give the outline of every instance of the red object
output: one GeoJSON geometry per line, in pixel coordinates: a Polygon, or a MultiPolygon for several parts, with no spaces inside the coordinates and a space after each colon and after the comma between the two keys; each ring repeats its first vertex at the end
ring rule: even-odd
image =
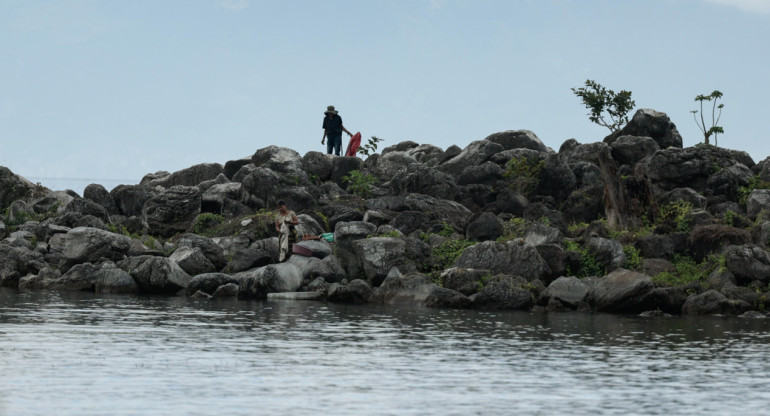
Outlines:
{"type": "Polygon", "coordinates": [[[314,253],[312,250],[306,247],[296,244],[295,243],[292,247],[292,253],[300,255],[306,257],[313,257],[314,253]]]}
{"type": "Polygon", "coordinates": [[[352,136],[348,145],[345,156],[356,156],[357,150],[359,149],[361,140],[361,136],[360,132],[358,132],[352,136]]]}

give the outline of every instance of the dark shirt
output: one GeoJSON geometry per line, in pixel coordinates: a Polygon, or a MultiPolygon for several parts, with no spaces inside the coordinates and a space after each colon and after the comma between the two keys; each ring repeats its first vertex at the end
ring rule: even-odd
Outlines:
{"type": "Polygon", "coordinates": [[[324,117],[322,128],[326,130],[327,137],[334,137],[341,136],[342,132],[343,125],[341,117],[338,115],[333,115],[331,118],[327,116],[324,117]]]}

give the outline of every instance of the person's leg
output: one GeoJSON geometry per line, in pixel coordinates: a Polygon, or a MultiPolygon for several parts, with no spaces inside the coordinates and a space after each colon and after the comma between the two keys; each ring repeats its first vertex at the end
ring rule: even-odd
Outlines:
{"type": "Polygon", "coordinates": [[[335,140],[335,150],[334,148],[335,153],[337,156],[341,156],[341,151],[342,137],[340,134],[335,140]]]}
{"type": "Polygon", "coordinates": [[[334,141],[332,137],[327,137],[327,154],[332,154],[334,146],[334,141]]]}

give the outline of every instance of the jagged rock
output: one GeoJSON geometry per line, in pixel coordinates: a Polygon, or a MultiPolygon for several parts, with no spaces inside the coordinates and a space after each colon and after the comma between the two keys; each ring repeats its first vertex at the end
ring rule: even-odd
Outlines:
{"type": "Polygon", "coordinates": [[[227,183],[215,184],[204,191],[201,197],[201,212],[235,215],[248,211],[247,206],[240,207],[239,199],[241,192],[242,184],[237,182],[229,182],[227,183]]]}
{"type": "Polygon", "coordinates": [[[234,180],[235,175],[242,167],[247,165],[252,164],[252,157],[245,157],[238,159],[229,161],[225,163],[222,173],[230,180],[234,180]]]}
{"type": "Polygon", "coordinates": [[[142,222],[150,234],[167,237],[189,229],[196,217],[201,211],[201,193],[197,187],[176,185],[169,188],[164,192],[154,196],[147,201],[142,210],[142,222]]]}
{"type": "Polygon", "coordinates": [[[101,184],[90,184],[84,189],[83,198],[91,201],[103,207],[109,215],[117,214],[120,212],[117,205],[109,192],[101,184]]]}
{"type": "Polygon", "coordinates": [[[442,220],[450,224],[457,230],[464,230],[468,220],[471,216],[472,212],[460,204],[454,201],[433,198],[429,196],[418,194],[410,194],[405,197],[404,201],[412,211],[432,212],[438,214],[442,220]]]}
{"type": "MultiPolygon", "coordinates": [[[[95,263],[105,260],[118,261],[124,259],[131,247],[130,238],[126,236],[94,228],[82,227],[76,227],[64,234],[60,243],[61,254],[58,265],[65,271],[76,264],[85,263],[95,263]]],[[[53,242],[50,250],[57,251],[57,242],[53,242]]]]}
{"type": "Polygon", "coordinates": [[[539,195],[546,195],[554,198],[556,203],[559,204],[566,199],[575,188],[577,184],[576,176],[563,159],[565,159],[557,154],[547,154],[543,159],[543,163],[539,173],[537,185],[534,190],[534,194],[539,195]]]}
{"type": "Polygon", "coordinates": [[[564,240],[564,236],[560,230],[556,228],[548,226],[539,222],[536,222],[528,225],[524,230],[524,236],[525,242],[531,245],[536,246],[550,244],[563,244],[564,240]]]}
{"type": "Polygon", "coordinates": [[[520,193],[510,189],[500,190],[494,205],[496,211],[512,214],[516,216],[522,216],[529,205],[527,198],[520,193]]]}
{"type": "Polygon", "coordinates": [[[611,151],[607,143],[597,142],[596,143],[580,144],[562,154],[567,158],[567,162],[570,166],[574,166],[581,162],[585,162],[597,166],[599,165],[598,158],[598,154],[611,151]]]}
{"type": "Polygon", "coordinates": [[[397,267],[401,270],[408,271],[416,271],[415,265],[406,259],[406,243],[403,239],[387,237],[376,237],[357,240],[352,242],[353,251],[358,258],[369,283],[375,286],[379,286],[393,267],[397,267]]]}
{"type": "Polygon", "coordinates": [[[764,211],[770,211],[770,190],[766,189],[754,189],[749,195],[746,200],[747,214],[750,219],[754,220],[764,211]]]}
{"type": "Polygon", "coordinates": [[[247,176],[252,173],[258,169],[253,163],[248,163],[248,164],[241,166],[232,177],[230,181],[242,183],[247,176]]]}
{"type": "Polygon", "coordinates": [[[468,297],[463,294],[445,287],[440,287],[434,284],[429,284],[427,290],[428,294],[422,302],[426,307],[451,308],[469,308],[473,306],[472,302],[468,297]]]}
{"type": "Polygon", "coordinates": [[[570,166],[575,176],[577,191],[585,188],[600,187],[603,191],[604,182],[601,171],[597,165],[582,161],[575,163],[570,166]]]}
{"type": "MultiPolygon", "coordinates": [[[[458,187],[458,193],[454,199],[473,212],[485,211],[496,212],[506,211],[498,208],[496,202],[500,193],[507,191],[506,188],[497,193],[492,186],[475,184],[458,187]]],[[[516,194],[520,196],[525,203],[527,202],[525,198],[519,194],[516,194]]]]}
{"type": "Polygon", "coordinates": [[[405,152],[413,149],[419,146],[419,144],[413,141],[403,141],[393,145],[384,148],[381,153],[383,156],[393,152],[405,152]]]}
{"type": "Polygon", "coordinates": [[[158,193],[147,186],[141,185],[119,185],[109,192],[119,209],[120,213],[128,217],[141,215],[144,204],[158,193]]]}
{"type": "Polygon", "coordinates": [[[585,244],[590,251],[601,263],[605,265],[606,270],[609,272],[624,266],[627,262],[627,258],[624,252],[623,247],[618,241],[597,237],[589,239],[585,244]]]}
{"type": "Polygon", "coordinates": [[[276,208],[278,200],[283,200],[289,208],[297,212],[315,207],[317,203],[316,199],[309,193],[305,186],[301,186],[303,180],[299,176],[285,175],[280,175],[272,170],[262,167],[255,169],[243,179],[239,202],[254,209],[276,208]]]}
{"type": "Polygon", "coordinates": [[[201,291],[210,295],[213,295],[217,289],[226,284],[238,284],[239,280],[235,277],[222,273],[203,273],[205,274],[200,274],[193,277],[186,288],[187,295],[190,296],[198,291],[201,291]]]}
{"type": "Polygon", "coordinates": [[[567,257],[566,251],[559,244],[541,244],[536,246],[538,253],[545,261],[548,267],[548,272],[544,274],[541,278],[545,283],[549,283],[554,279],[564,275],[566,273],[567,257]]]}
{"type": "Polygon", "coordinates": [[[230,180],[222,173],[221,173],[212,179],[206,180],[197,184],[198,189],[203,193],[215,185],[220,185],[230,183],[230,180]]]}
{"type": "Polygon", "coordinates": [[[335,303],[358,304],[363,304],[367,302],[372,292],[372,288],[364,281],[360,279],[355,279],[347,285],[343,285],[338,283],[334,283],[329,286],[328,290],[327,301],[335,303]]]}
{"type": "Polygon", "coordinates": [[[504,222],[491,212],[484,212],[468,224],[466,232],[466,239],[473,241],[480,241],[495,240],[504,234],[504,222]]]}
{"type": "Polygon", "coordinates": [[[542,203],[534,203],[529,204],[523,215],[524,218],[530,222],[544,222],[564,233],[568,231],[567,221],[566,218],[562,212],[555,210],[549,209],[548,206],[542,203]]]}
{"type": "Polygon", "coordinates": [[[380,182],[388,182],[398,174],[406,170],[409,165],[418,162],[415,158],[399,151],[400,155],[392,153],[380,155],[376,154],[368,157],[364,163],[364,168],[376,177],[380,182]]]}
{"type": "Polygon", "coordinates": [[[210,295],[202,291],[198,291],[189,297],[192,299],[205,299],[207,300],[212,298],[212,295],[210,295]]]}
{"type": "Polygon", "coordinates": [[[94,292],[100,294],[134,294],[139,292],[139,286],[132,276],[112,263],[105,263],[95,272],[94,292]]]}
{"type": "Polygon", "coordinates": [[[174,261],[189,275],[194,276],[205,273],[210,273],[217,270],[210,260],[205,256],[200,248],[182,247],[175,250],[169,258],[174,261]]]}
{"type": "Polygon", "coordinates": [[[247,236],[243,234],[238,234],[238,235],[219,237],[212,237],[211,240],[216,244],[223,250],[223,254],[227,257],[231,257],[236,251],[240,249],[244,249],[248,248],[251,244],[251,239],[247,236]]]}
{"type": "Polygon", "coordinates": [[[215,163],[202,163],[175,172],[147,182],[150,187],[160,186],[164,188],[170,188],[176,186],[187,186],[192,187],[196,186],[202,182],[216,178],[220,174],[224,171],[222,165],[215,163]]]}
{"type": "Polygon", "coordinates": [[[625,269],[617,269],[604,277],[597,280],[592,291],[592,296],[596,309],[600,311],[615,312],[640,312],[646,308],[650,296],[654,288],[653,282],[649,276],[640,273],[625,269]]]}
{"type": "Polygon", "coordinates": [[[743,164],[738,163],[720,170],[710,176],[707,181],[706,186],[710,190],[712,195],[723,195],[730,199],[737,199],[739,196],[739,189],[748,185],[753,176],[751,170],[743,164]]]}
{"type": "Polygon", "coordinates": [[[676,188],[664,193],[662,193],[658,199],[658,203],[662,205],[679,202],[689,202],[695,208],[705,208],[707,201],[707,199],[692,188],[685,187],[683,188],[676,188]]]}
{"type": "Polygon", "coordinates": [[[182,247],[199,248],[205,256],[216,268],[218,270],[224,267],[227,263],[225,256],[224,251],[213,239],[195,234],[188,233],[183,235],[182,235],[176,243],[177,247],[182,247]]]}
{"type": "Polygon", "coordinates": [[[279,264],[272,264],[261,268],[239,273],[233,276],[240,281],[239,297],[252,298],[265,298],[268,293],[285,292],[295,292],[300,288],[303,280],[303,275],[301,269],[294,264],[288,263],[283,263],[279,264]]]}
{"type": "Polygon", "coordinates": [[[455,262],[454,267],[489,270],[492,274],[504,274],[521,276],[530,281],[541,278],[549,272],[547,264],[540,256],[535,247],[520,241],[511,241],[505,244],[488,241],[466,248],[455,262]]]}
{"type": "Polygon", "coordinates": [[[0,222],[0,240],[5,238],[7,235],[7,228],[5,224],[1,219],[0,222]]]}
{"type": "Polygon", "coordinates": [[[291,149],[272,145],[272,146],[257,150],[252,157],[252,161],[256,167],[264,167],[278,173],[297,175],[303,177],[307,177],[304,168],[301,156],[295,151],[291,149]]]}
{"type": "MultiPolygon", "coordinates": [[[[315,257],[307,257],[294,255],[289,258],[288,262],[299,267],[303,277],[303,281],[308,282],[316,278],[320,277],[327,281],[335,281],[342,280],[342,278],[339,270],[333,262],[322,260],[315,257]]],[[[341,275],[344,276],[344,270],[341,275]]]]}
{"type": "Polygon", "coordinates": [[[618,131],[613,133],[605,138],[604,142],[608,144],[612,144],[622,136],[642,136],[651,137],[658,144],[661,149],[665,149],[669,147],[682,148],[682,138],[675,126],[666,114],[652,109],[639,109],[634,115],[627,125],[618,131]]]}
{"type": "Polygon", "coordinates": [[[342,179],[349,175],[352,171],[356,170],[360,171],[363,167],[363,161],[356,157],[334,157],[332,161],[331,181],[344,188],[347,188],[347,183],[342,179]]]}
{"type": "Polygon", "coordinates": [[[612,156],[619,164],[634,165],[639,161],[646,157],[651,155],[661,148],[651,137],[623,136],[619,136],[615,141],[610,144],[612,151],[612,156]]]}
{"type": "Polygon", "coordinates": [[[233,254],[232,259],[226,264],[225,271],[231,273],[236,273],[261,267],[276,261],[275,256],[261,249],[253,247],[237,249],[233,254]]]}
{"type": "Polygon", "coordinates": [[[19,279],[18,286],[19,290],[35,290],[48,289],[53,282],[61,277],[61,272],[57,269],[50,267],[45,267],[35,275],[31,274],[25,276],[19,279]]]}
{"type": "Polygon", "coordinates": [[[409,193],[417,193],[427,195],[435,198],[448,199],[453,198],[457,191],[457,186],[452,176],[418,163],[414,163],[404,170],[396,174],[390,181],[390,190],[392,194],[397,195],[409,193]]]}
{"type": "Polygon", "coordinates": [[[737,246],[729,246],[724,250],[726,268],[739,279],[748,282],[755,280],[763,282],[770,282],[770,253],[766,250],[759,246],[751,244],[737,246]]]}
{"type": "Polygon", "coordinates": [[[658,309],[665,313],[681,315],[682,307],[689,296],[686,290],[681,287],[660,287],[654,289],[650,296],[650,306],[658,309]]]}
{"type": "Polygon", "coordinates": [[[498,275],[492,277],[485,281],[482,289],[470,298],[474,306],[483,309],[529,310],[534,305],[533,294],[524,286],[528,283],[519,277],[504,275],[498,275]]]}
{"type": "Polygon", "coordinates": [[[586,302],[589,294],[589,288],[580,280],[573,276],[568,277],[560,277],[552,282],[540,295],[538,302],[541,306],[546,306],[550,303],[557,301],[564,305],[574,309],[578,307],[581,303],[586,302]]]}
{"type": "Polygon", "coordinates": [[[703,293],[694,295],[690,295],[684,303],[681,312],[685,315],[695,315],[718,314],[728,313],[732,312],[732,307],[728,299],[722,294],[715,290],[711,289],[703,293]]]}
{"type": "Polygon", "coordinates": [[[140,181],[139,185],[149,185],[150,182],[154,180],[163,178],[169,176],[171,173],[167,171],[156,171],[158,172],[146,174],[140,181]]]}
{"type": "Polygon", "coordinates": [[[654,187],[663,190],[669,190],[679,187],[689,187],[697,191],[703,191],[707,189],[706,184],[712,173],[728,168],[736,163],[733,155],[729,150],[710,146],[698,146],[681,149],[673,147],[667,148],[661,146],[662,150],[657,151],[653,155],[639,163],[648,176],[653,182],[654,187]]]}
{"type": "Polygon", "coordinates": [[[0,211],[6,208],[14,201],[22,198],[34,189],[35,185],[22,177],[13,173],[10,169],[0,166],[0,211]]]}
{"type": "Polygon", "coordinates": [[[472,166],[477,166],[488,160],[491,156],[504,150],[503,146],[487,140],[479,140],[471,143],[457,155],[439,165],[437,169],[454,175],[458,175],[472,166]]]}
{"type": "Polygon", "coordinates": [[[49,287],[53,289],[73,291],[89,291],[94,292],[97,278],[97,272],[101,267],[90,263],[76,264],[71,268],[58,279],[52,282],[49,287]]]}
{"type": "Polygon", "coordinates": [[[312,151],[307,153],[303,156],[302,161],[305,170],[311,178],[314,177],[321,181],[328,181],[331,177],[333,156],[320,152],[312,151]]]}
{"type": "Polygon", "coordinates": [[[0,287],[9,287],[14,288],[18,287],[20,278],[29,274],[37,274],[46,267],[45,261],[42,255],[25,247],[15,247],[5,244],[0,244],[0,287]]]}
{"type": "Polygon", "coordinates": [[[188,274],[171,259],[151,256],[144,257],[133,257],[131,262],[123,262],[120,264],[121,268],[130,264],[135,267],[129,267],[128,272],[135,280],[143,292],[149,294],[174,294],[187,287],[192,279],[188,274]]]}
{"type": "Polygon", "coordinates": [[[537,136],[532,131],[526,130],[509,130],[504,132],[494,133],[484,139],[501,145],[506,150],[517,149],[522,148],[534,150],[541,152],[548,152],[549,150],[537,136]]]}
{"type": "Polygon", "coordinates": [[[482,278],[489,275],[489,271],[485,270],[461,268],[452,268],[444,270],[439,277],[443,283],[443,287],[459,292],[467,296],[477,293],[482,286],[482,278]]]}
{"type": "Polygon", "coordinates": [[[239,285],[235,283],[228,283],[219,287],[213,292],[212,297],[215,298],[219,298],[234,297],[238,296],[239,290],[239,285]]]}
{"type": "Polygon", "coordinates": [[[306,241],[302,241],[295,244],[308,249],[313,252],[313,256],[320,259],[324,259],[328,256],[332,255],[332,248],[329,244],[324,241],[310,240],[306,241]]]}
{"type": "Polygon", "coordinates": [[[759,293],[756,291],[744,286],[737,286],[732,283],[726,282],[719,291],[730,300],[740,301],[743,303],[750,305],[755,305],[761,297],[759,293]]]}
{"type": "Polygon", "coordinates": [[[748,231],[720,224],[715,224],[711,225],[702,225],[696,226],[689,234],[690,250],[695,260],[699,262],[703,260],[708,254],[720,252],[724,247],[731,245],[743,245],[751,242],[751,238],[748,231]]]}
{"type": "Polygon", "coordinates": [[[634,242],[634,247],[639,250],[641,256],[645,258],[671,258],[675,251],[675,247],[674,243],[669,236],[653,234],[651,235],[638,236],[634,242]]]}
{"type": "Polygon", "coordinates": [[[444,152],[443,149],[433,145],[427,144],[423,144],[411,149],[406,151],[407,155],[408,155],[416,159],[418,162],[433,165],[437,165],[439,158],[441,158],[444,152]]]}
{"type": "Polygon", "coordinates": [[[481,184],[483,185],[494,186],[498,181],[502,179],[505,172],[505,170],[496,163],[489,161],[476,166],[470,166],[458,175],[457,183],[460,185],[481,184]]]}

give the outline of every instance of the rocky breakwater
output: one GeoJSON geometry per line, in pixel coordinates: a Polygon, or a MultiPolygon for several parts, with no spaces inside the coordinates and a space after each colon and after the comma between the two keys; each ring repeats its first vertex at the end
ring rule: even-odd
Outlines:
{"type": "Polygon", "coordinates": [[[762,316],[770,298],[770,158],[756,163],[744,152],[709,146],[683,147],[679,132],[664,113],[641,109],[626,128],[600,142],[582,144],[571,138],[557,152],[545,146],[532,131],[520,130],[496,133],[459,149],[403,141],[365,159],[310,152],[303,156],[290,149],[273,146],[260,149],[251,157],[146,175],[139,184],[119,186],[110,191],[97,184],[89,185],[81,196],[71,191],[50,191],[0,167],[0,285],[21,290],[71,290],[110,293],[183,295],[208,299],[227,297],[257,300],[278,292],[316,292],[328,302],[425,305],[435,307],[664,314],[740,314],[762,316]],[[280,199],[299,214],[301,232],[312,235],[333,231],[336,242],[310,241],[301,243],[315,254],[311,257],[295,256],[279,264],[272,212],[280,199]]]}

